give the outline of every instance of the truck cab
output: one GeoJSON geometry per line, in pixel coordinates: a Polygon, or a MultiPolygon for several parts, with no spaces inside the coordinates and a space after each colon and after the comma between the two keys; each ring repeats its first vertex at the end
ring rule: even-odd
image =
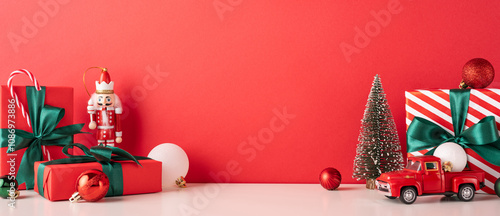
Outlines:
{"type": "Polygon", "coordinates": [[[474,198],[475,191],[484,186],[484,179],[485,173],[481,171],[443,172],[441,158],[433,156],[418,156],[416,157],[409,157],[407,167],[403,170],[385,173],[375,180],[377,189],[387,197],[393,199],[399,197],[402,202],[408,204],[415,202],[417,196],[426,195],[434,195],[441,194],[447,196],[452,196],[456,194],[460,200],[466,201],[470,201],[474,198]]]}

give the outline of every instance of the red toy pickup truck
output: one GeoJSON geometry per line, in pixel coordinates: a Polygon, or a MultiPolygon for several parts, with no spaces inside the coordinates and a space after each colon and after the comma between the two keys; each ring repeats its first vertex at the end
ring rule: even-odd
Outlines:
{"type": "Polygon", "coordinates": [[[402,202],[406,204],[411,204],[416,201],[417,196],[424,195],[434,195],[441,194],[450,197],[456,194],[461,201],[470,201],[474,198],[475,192],[484,186],[485,173],[481,171],[443,172],[442,165],[440,158],[433,156],[408,157],[408,165],[404,170],[384,173],[376,180],[376,185],[379,192],[383,193],[387,198],[392,199],[399,197],[402,202]]]}

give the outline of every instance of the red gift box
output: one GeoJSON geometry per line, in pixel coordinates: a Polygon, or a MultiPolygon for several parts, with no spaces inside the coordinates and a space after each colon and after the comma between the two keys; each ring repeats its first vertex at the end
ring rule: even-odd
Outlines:
{"type": "MultiPolygon", "coordinates": [[[[28,125],[26,120],[23,116],[21,111],[12,100],[8,86],[2,85],[0,89],[0,128],[9,128],[9,124],[16,129],[20,129],[28,132],[32,132],[32,130],[28,125]],[[14,118],[8,117],[10,115],[14,115],[14,118]]],[[[73,124],[73,88],[69,87],[45,87],[45,105],[63,108],[65,109],[65,114],[57,126],[60,127],[73,124]]],[[[7,154],[8,147],[0,148],[0,175],[11,175],[12,170],[16,175],[21,161],[26,149],[26,148],[7,154]]],[[[63,158],[67,158],[62,152],[62,147],[56,146],[42,146],[43,156],[44,160],[50,160],[63,158]]],[[[28,108],[26,90],[26,86],[13,86],[14,90],[17,94],[20,102],[24,104],[26,111],[28,108]]],[[[20,189],[25,189],[25,184],[19,186],[20,189]]]]}
{"type": "MultiPolygon", "coordinates": [[[[80,174],[85,171],[91,169],[95,169],[102,170],[102,165],[97,162],[46,165],[42,171],[38,171],[39,167],[42,162],[35,162],[35,191],[42,195],[39,190],[38,184],[41,183],[37,180],[43,171],[42,189],[43,187],[43,196],[49,200],[53,201],[64,200],[68,200],[71,196],[76,191],[75,187],[76,181],[80,174]]],[[[162,191],[161,179],[162,171],[161,167],[163,163],[153,160],[139,160],[142,167],[133,161],[118,161],[113,163],[120,163],[123,177],[123,193],[120,195],[125,195],[149,193],[158,192],[162,191]]],[[[110,181],[110,188],[116,186],[110,181]]]]}
{"type": "MultiPolygon", "coordinates": [[[[417,90],[405,92],[406,102],[406,123],[407,129],[415,117],[420,117],[428,120],[439,126],[451,134],[454,134],[451,114],[449,94],[450,90],[417,90]]],[[[494,116],[498,129],[500,129],[500,89],[471,89],[468,111],[464,130],[477,123],[483,118],[487,116],[494,116]]],[[[481,170],[485,172],[485,187],[481,191],[491,194],[495,194],[494,187],[495,182],[500,176],[500,167],[490,163],[484,159],[471,149],[467,148],[465,151],[467,155],[469,168],[472,170],[481,170]]],[[[416,156],[425,154],[433,148],[409,153],[408,156],[416,156]]]]}

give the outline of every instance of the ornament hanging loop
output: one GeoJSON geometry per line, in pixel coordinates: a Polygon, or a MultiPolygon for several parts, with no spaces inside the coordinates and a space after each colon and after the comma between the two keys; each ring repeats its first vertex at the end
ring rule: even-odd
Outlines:
{"type": "Polygon", "coordinates": [[[102,73],[103,71],[107,71],[107,68],[99,67],[90,67],[86,69],[83,75],[83,83],[86,91],[89,96],[91,96],[91,95],[88,90],[86,86],[85,77],[86,73],[88,70],[96,68],[101,69],[102,73]]]}

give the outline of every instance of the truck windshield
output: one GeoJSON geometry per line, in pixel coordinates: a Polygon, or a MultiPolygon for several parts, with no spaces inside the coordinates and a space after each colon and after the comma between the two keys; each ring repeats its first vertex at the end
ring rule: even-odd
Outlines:
{"type": "Polygon", "coordinates": [[[406,169],[417,171],[420,171],[421,169],[420,163],[419,161],[415,161],[409,160],[406,169]]]}

